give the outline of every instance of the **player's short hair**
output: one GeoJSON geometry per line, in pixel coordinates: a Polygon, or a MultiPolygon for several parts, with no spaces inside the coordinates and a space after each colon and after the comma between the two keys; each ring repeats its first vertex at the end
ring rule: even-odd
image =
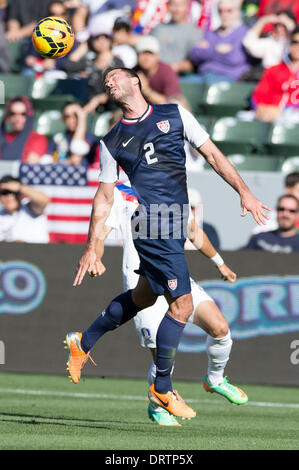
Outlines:
{"type": "Polygon", "coordinates": [[[104,70],[103,75],[103,84],[105,87],[106,76],[111,72],[114,70],[121,70],[125,72],[129,77],[138,79],[138,83],[140,91],[142,91],[142,88],[141,81],[136,71],[132,69],[125,67],[120,66],[118,67],[108,67],[104,70]]]}
{"type": "Polygon", "coordinates": [[[293,172],[287,175],[286,174],[285,181],[285,187],[292,188],[298,183],[299,183],[299,172],[293,172]]]}
{"type": "Polygon", "coordinates": [[[290,199],[294,200],[297,204],[297,211],[299,211],[299,200],[293,195],[289,194],[285,194],[281,196],[278,199],[277,203],[277,207],[279,207],[279,205],[281,201],[281,200],[286,199],[290,199]]]}

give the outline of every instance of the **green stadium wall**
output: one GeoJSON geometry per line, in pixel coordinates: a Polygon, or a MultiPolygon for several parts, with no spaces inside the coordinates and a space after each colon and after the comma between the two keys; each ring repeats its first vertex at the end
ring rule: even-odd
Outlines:
{"type": "MultiPolygon", "coordinates": [[[[104,276],[92,279],[87,276],[80,287],[72,287],[77,263],[84,248],[79,245],[35,245],[18,243],[12,244],[0,243],[0,338],[1,346],[0,371],[54,374],[67,374],[65,367],[67,353],[63,347],[63,338],[68,331],[83,331],[108,304],[111,299],[122,291],[122,278],[121,267],[122,249],[118,247],[106,247],[104,260],[107,270],[104,276]]],[[[221,281],[217,269],[210,261],[194,251],[187,251],[186,255],[192,277],[201,282],[222,308],[230,324],[234,342],[230,360],[225,373],[236,383],[246,383],[288,385],[299,386],[299,254],[286,255],[248,251],[221,252],[225,261],[238,275],[238,281],[233,285],[221,281]]],[[[140,346],[135,330],[133,320],[116,331],[107,333],[94,347],[92,355],[97,365],[87,364],[83,372],[83,376],[146,378],[151,359],[149,352],[140,346]]],[[[207,360],[205,349],[205,336],[199,328],[187,326],[176,359],[174,379],[193,380],[202,380],[206,372],[207,360]]]]}

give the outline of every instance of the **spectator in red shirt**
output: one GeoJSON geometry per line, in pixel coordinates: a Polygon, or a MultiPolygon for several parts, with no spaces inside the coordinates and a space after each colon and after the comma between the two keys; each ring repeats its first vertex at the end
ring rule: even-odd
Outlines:
{"type": "Polygon", "coordinates": [[[288,10],[293,12],[296,18],[297,23],[299,23],[299,2],[296,0],[260,0],[259,5],[258,16],[262,16],[272,14],[276,14],[281,10],[288,10]]]}
{"type": "Polygon", "coordinates": [[[255,118],[267,122],[273,122],[284,115],[290,120],[294,120],[298,123],[299,101],[299,26],[297,26],[291,36],[291,41],[288,55],[284,61],[277,65],[269,68],[265,70],[260,81],[254,91],[252,98],[252,103],[255,109],[255,118]]]}
{"type": "Polygon", "coordinates": [[[152,104],[166,104],[172,96],[177,96],[182,94],[177,73],[173,70],[171,66],[161,61],[159,56],[160,46],[158,39],[152,36],[141,36],[136,45],[136,50],[138,54],[138,64],[136,69],[141,80],[143,94],[147,100],[152,104]]]}
{"type": "Polygon", "coordinates": [[[33,117],[34,113],[32,105],[30,101],[27,97],[19,96],[7,101],[6,112],[1,125],[0,132],[0,160],[20,160],[27,163],[38,163],[42,155],[46,153],[48,145],[47,137],[39,134],[33,130],[33,117]]]}

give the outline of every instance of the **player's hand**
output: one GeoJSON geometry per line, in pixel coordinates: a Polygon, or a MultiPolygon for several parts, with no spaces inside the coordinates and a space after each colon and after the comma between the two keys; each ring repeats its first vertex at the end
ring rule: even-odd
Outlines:
{"type": "Polygon", "coordinates": [[[242,210],[241,217],[245,217],[249,211],[252,215],[255,221],[260,225],[264,224],[265,225],[267,220],[269,220],[269,216],[265,213],[263,209],[265,209],[269,211],[271,211],[271,209],[267,206],[262,203],[257,199],[249,192],[244,195],[241,196],[241,204],[242,210]]]}
{"type": "Polygon", "coordinates": [[[105,273],[106,269],[106,268],[101,261],[102,260],[96,260],[95,264],[94,265],[91,270],[88,270],[88,272],[89,276],[93,278],[99,276],[103,275],[105,273]]]}
{"type": "Polygon", "coordinates": [[[96,262],[97,258],[95,251],[91,249],[87,249],[81,258],[78,264],[77,269],[77,273],[75,279],[73,283],[73,286],[77,286],[81,284],[86,272],[92,271],[93,268],[96,262]]]}
{"type": "Polygon", "coordinates": [[[218,268],[222,278],[224,281],[228,281],[232,283],[233,283],[236,281],[237,277],[236,273],[235,273],[225,264],[222,265],[218,267],[218,268]]]}

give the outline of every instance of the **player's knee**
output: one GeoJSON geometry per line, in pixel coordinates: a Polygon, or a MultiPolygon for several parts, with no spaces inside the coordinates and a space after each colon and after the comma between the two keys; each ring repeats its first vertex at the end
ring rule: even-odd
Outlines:
{"type": "Polygon", "coordinates": [[[183,322],[187,322],[188,318],[189,318],[193,311],[193,304],[192,297],[184,302],[184,304],[179,307],[176,313],[176,319],[183,322]]]}
{"type": "Polygon", "coordinates": [[[229,326],[225,318],[223,318],[213,325],[211,330],[209,334],[213,337],[218,338],[222,338],[226,336],[229,332],[229,326]]]}

